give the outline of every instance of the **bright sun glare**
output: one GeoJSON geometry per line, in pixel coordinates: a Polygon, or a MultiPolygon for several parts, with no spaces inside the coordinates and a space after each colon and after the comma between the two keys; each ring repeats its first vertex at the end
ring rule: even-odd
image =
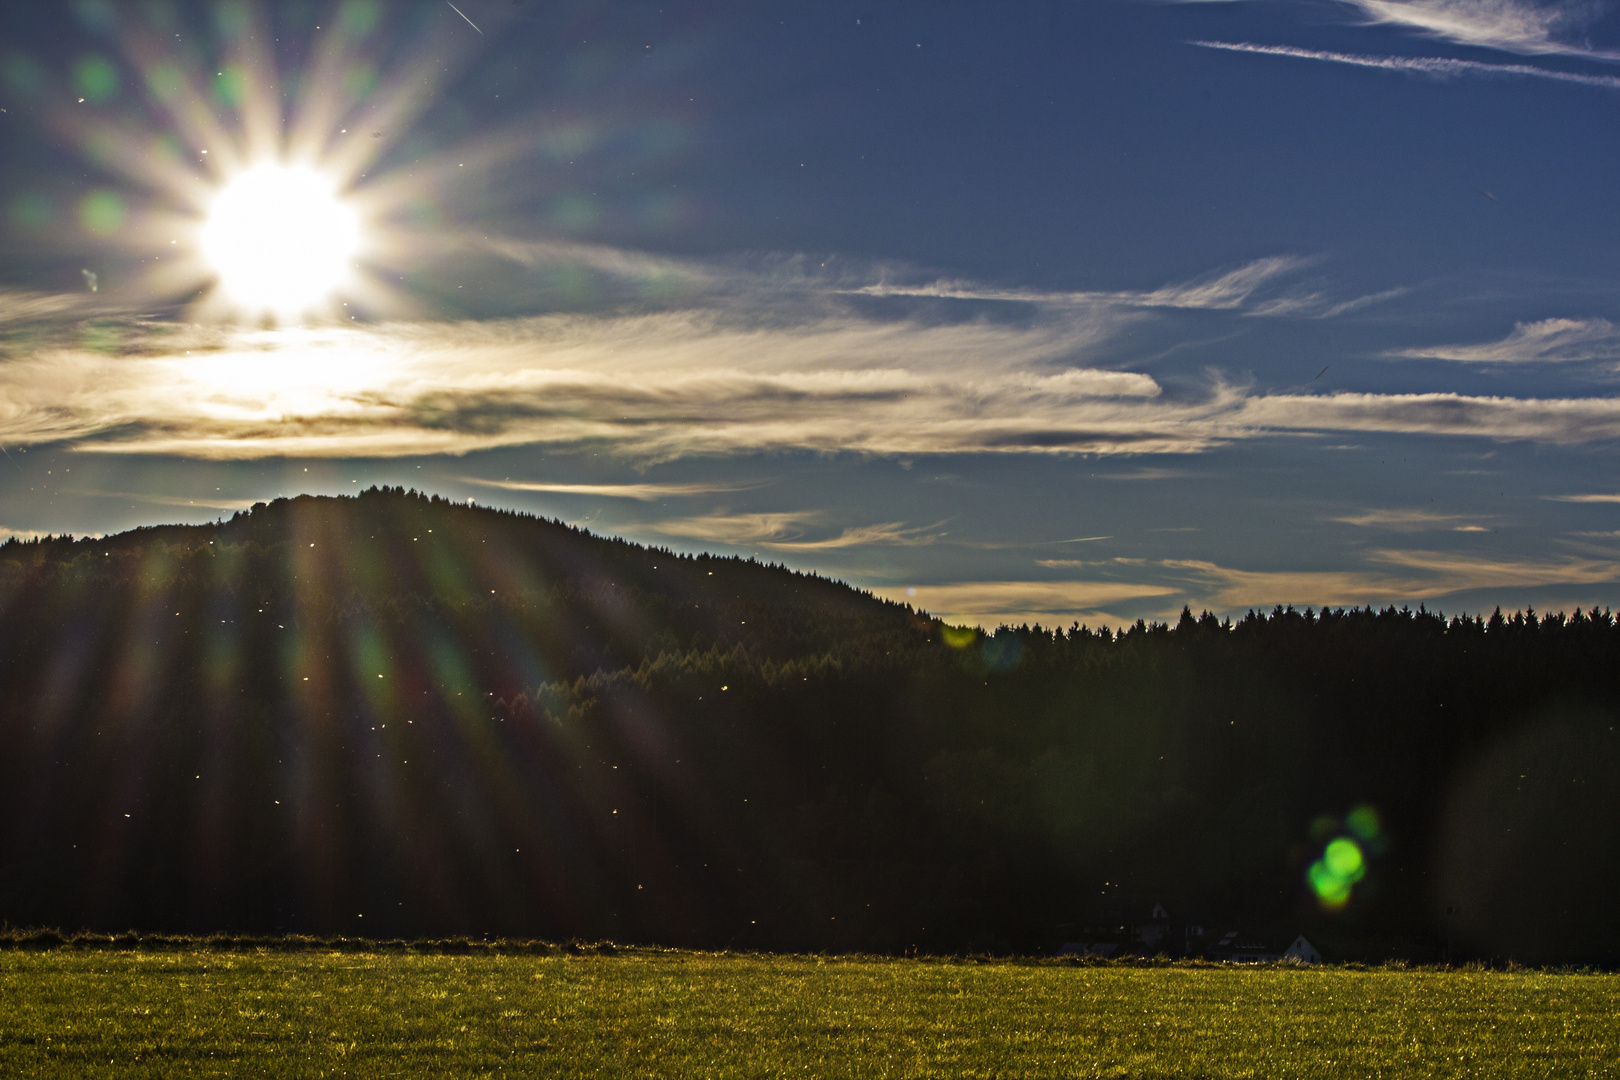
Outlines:
{"type": "Polygon", "coordinates": [[[360,221],[354,209],[344,203],[334,185],[311,168],[263,163],[238,174],[221,189],[209,208],[201,239],[202,254],[218,274],[222,291],[234,304],[251,311],[294,317],[328,302],[353,275],[354,261],[360,246],[360,221]]]}

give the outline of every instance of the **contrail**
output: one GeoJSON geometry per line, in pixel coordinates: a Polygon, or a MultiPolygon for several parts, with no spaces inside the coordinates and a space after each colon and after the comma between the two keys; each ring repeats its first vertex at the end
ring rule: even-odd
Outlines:
{"type": "Polygon", "coordinates": [[[1620,88],[1620,77],[1587,75],[1519,64],[1502,65],[1446,58],[1374,56],[1305,49],[1291,46],[1272,46],[1244,43],[1192,40],[1188,44],[1203,48],[1314,60],[1371,68],[1400,71],[1440,78],[1472,74],[1488,77],[1533,77],[1616,90],[1620,88]]]}
{"type": "Polygon", "coordinates": [[[470,18],[452,3],[446,0],[448,6],[465,20],[476,31],[482,35],[482,32],[470,18]]]}

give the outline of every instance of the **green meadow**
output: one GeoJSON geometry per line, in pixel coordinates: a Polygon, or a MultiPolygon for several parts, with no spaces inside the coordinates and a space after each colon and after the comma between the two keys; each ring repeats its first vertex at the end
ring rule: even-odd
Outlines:
{"type": "Polygon", "coordinates": [[[60,950],[0,952],[0,1074],[9,1077],[356,1077],[571,1076],[736,1077],[1584,1077],[1620,1073],[1620,975],[1535,971],[1099,966],[1035,962],[732,955],[630,950],[611,955],[431,954],[407,951],[60,950]]]}

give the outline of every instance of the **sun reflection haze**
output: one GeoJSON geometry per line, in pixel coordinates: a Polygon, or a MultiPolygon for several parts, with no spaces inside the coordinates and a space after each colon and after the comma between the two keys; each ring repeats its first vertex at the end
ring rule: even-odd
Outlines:
{"type": "Polygon", "coordinates": [[[245,347],[182,357],[168,362],[161,377],[173,387],[183,387],[200,412],[215,419],[268,420],[365,412],[402,374],[402,365],[381,348],[368,348],[330,328],[319,330],[284,328],[256,332],[242,341],[245,347]]]}

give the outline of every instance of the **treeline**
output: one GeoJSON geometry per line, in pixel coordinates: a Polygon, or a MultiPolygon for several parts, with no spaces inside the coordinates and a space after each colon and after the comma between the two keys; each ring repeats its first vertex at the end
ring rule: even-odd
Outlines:
{"type": "Polygon", "coordinates": [[[1620,865],[1620,752],[1614,733],[1620,630],[1606,611],[1448,619],[1423,610],[1277,610],[1226,623],[1208,615],[1124,630],[959,630],[828,580],[744,560],[682,555],[592,536],[562,524],[375,488],[355,499],[282,499],[215,526],[152,528],[101,540],[12,542],[0,555],[0,917],[13,924],[172,932],[518,936],[803,949],[1044,950],[1094,913],[1161,899],[1175,913],[1264,933],[1307,933],[1331,955],[1432,957],[1450,935],[1459,954],[1606,963],[1620,958],[1620,934],[1604,921],[1620,865]],[[1307,879],[1353,810],[1365,864],[1344,895],[1325,898],[1307,879]]]}

